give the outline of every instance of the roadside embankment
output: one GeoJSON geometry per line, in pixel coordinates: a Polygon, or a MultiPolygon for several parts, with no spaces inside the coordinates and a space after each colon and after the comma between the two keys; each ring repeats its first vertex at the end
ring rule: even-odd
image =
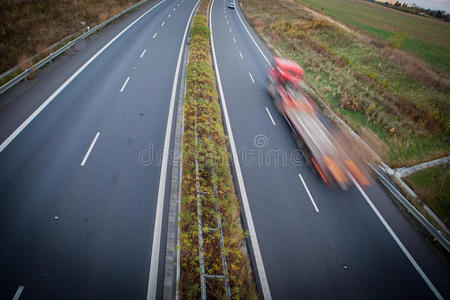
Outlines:
{"type": "Polygon", "coordinates": [[[186,90],[183,113],[182,166],[181,203],[179,222],[180,276],[178,286],[180,299],[200,299],[203,293],[210,299],[257,299],[257,295],[249,260],[244,245],[246,235],[241,226],[239,203],[233,183],[226,137],[223,128],[214,75],[211,62],[209,37],[210,33],[207,23],[206,13],[209,1],[203,0],[193,21],[190,33],[189,56],[186,74],[186,90]]]}

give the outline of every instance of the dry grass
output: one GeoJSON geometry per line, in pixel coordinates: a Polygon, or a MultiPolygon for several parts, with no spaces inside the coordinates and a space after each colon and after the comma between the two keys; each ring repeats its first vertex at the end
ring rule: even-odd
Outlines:
{"type": "Polygon", "coordinates": [[[19,68],[19,72],[22,72],[26,70],[31,68],[30,72],[26,78],[29,79],[35,78],[34,77],[36,73],[35,69],[33,67],[32,61],[25,56],[23,54],[19,59],[18,64],[19,68]]]}
{"type": "Polygon", "coordinates": [[[30,57],[37,53],[41,56],[45,54],[47,48],[67,36],[83,29],[83,26],[81,22],[85,22],[86,26],[94,26],[133,4],[138,2],[138,0],[65,0],[58,1],[52,0],[35,1],[22,0],[4,0],[0,2],[0,58],[0,74],[18,64],[22,56],[30,57]]]}
{"type": "Polygon", "coordinates": [[[20,70],[23,71],[32,67],[32,62],[24,55],[23,55],[19,57],[18,61],[18,65],[20,70]]]}
{"type": "Polygon", "coordinates": [[[36,50],[37,53],[39,57],[39,59],[42,59],[46,57],[50,54],[50,50],[46,47],[41,45],[37,45],[36,50]]]}

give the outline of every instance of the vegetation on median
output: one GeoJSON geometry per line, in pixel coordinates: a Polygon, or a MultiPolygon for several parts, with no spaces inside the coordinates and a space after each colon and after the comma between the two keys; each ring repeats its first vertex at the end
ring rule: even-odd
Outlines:
{"type": "Polygon", "coordinates": [[[328,102],[332,109],[366,140],[391,167],[405,166],[411,165],[450,154],[450,119],[449,86],[447,82],[406,54],[382,42],[345,30],[338,26],[314,15],[302,5],[292,0],[242,0],[243,11],[255,29],[288,57],[297,61],[306,70],[306,78],[322,98],[328,102]]]}
{"type": "MultiPolygon", "coordinates": [[[[179,232],[180,262],[180,275],[179,290],[181,299],[199,299],[201,294],[199,249],[197,213],[197,199],[196,156],[199,164],[199,178],[202,222],[203,244],[206,274],[222,274],[221,250],[219,246],[219,232],[209,229],[217,227],[216,206],[219,210],[224,238],[224,252],[226,259],[232,299],[256,299],[257,296],[248,257],[243,248],[245,233],[240,224],[240,209],[232,178],[227,147],[227,141],[223,128],[214,75],[211,63],[209,37],[210,32],[205,17],[209,1],[203,0],[198,12],[204,14],[195,16],[190,32],[190,46],[186,77],[186,91],[184,103],[184,127],[182,153],[182,187],[179,232]],[[196,133],[198,138],[198,147],[196,143],[196,133]],[[215,182],[215,191],[211,183],[215,182]]],[[[206,279],[208,299],[226,299],[223,278],[206,279]]]]}

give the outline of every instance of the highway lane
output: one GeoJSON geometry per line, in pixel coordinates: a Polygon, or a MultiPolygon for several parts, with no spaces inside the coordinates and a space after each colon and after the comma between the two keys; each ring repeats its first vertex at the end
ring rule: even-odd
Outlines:
{"type": "MultiPolygon", "coordinates": [[[[180,47],[187,23],[197,1],[189,0],[165,1],[144,16],[112,43],[58,94],[54,99],[0,154],[0,250],[0,299],[11,299],[20,285],[24,287],[20,299],[144,299],[147,295],[151,254],[161,168],[162,149],[165,145],[166,129],[180,47]]],[[[41,101],[38,85],[33,85],[14,100],[16,106],[22,102],[34,102],[26,99],[39,97],[35,102],[41,101]]],[[[40,78],[46,92],[52,93],[44,79],[40,78]]],[[[140,9],[140,16],[151,7],[140,9]]]]}
{"type": "MultiPolygon", "coordinates": [[[[288,127],[273,105],[269,96],[265,91],[266,75],[268,63],[250,37],[238,16],[239,11],[227,9],[227,1],[215,0],[211,10],[212,31],[217,62],[236,146],[245,186],[271,294],[274,299],[289,299],[300,298],[325,299],[363,298],[367,299],[432,298],[433,292],[369,205],[360,191],[355,186],[346,192],[333,188],[327,188],[319,178],[312,173],[303,160],[298,160],[297,147],[288,127]]],[[[450,295],[448,270],[440,263],[429,246],[414,230],[374,181],[372,187],[366,189],[366,193],[424,272],[445,298],[450,295]]],[[[263,47],[256,35],[251,33],[263,53],[270,59],[270,52],[263,47]]]]}

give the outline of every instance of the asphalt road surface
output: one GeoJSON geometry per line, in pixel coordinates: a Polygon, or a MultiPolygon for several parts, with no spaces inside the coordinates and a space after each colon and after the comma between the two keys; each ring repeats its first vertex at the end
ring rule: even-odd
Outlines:
{"type": "Polygon", "coordinates": [[[263,290],[270,291],[269,295],[274,299],[428,299],[441,295],[447,299],[450,295],[449,271],[438,260],[430,246],[418,235],[376,182],[372,182],[372,186],[361,190],[355,186],[345,192],[336,188],[328,188],[309,168],[298,152],[296,143],[287,124],[277,111],[266,91],[266,75],[272,56],[246,22],[239,9],[228,9],[228,0],[215,0],[211,9],[211,21],[214,46],[223,93],[242,174],[243,182],[237,182],[240,193],[244,184],[262,260],[257,268],[265,270],[267,281],[261,283],[263,290]]]}
{"type": "MultiPolygon", "coordinates": [[[[0,98],[0,217],[0,299],[11,299],[20,293],[20,299],[145,299],[157,279],[156,299],[161,298],[166,217],[156,215],[161,203],[167,204],[169,185],[161,185],[168,179],[163,162],[173,136],[172,111],[181,74],[178,73],[182,41],[192,11],[197,2],[193,0],[166,1],[147,4],[78,45],[76,49],[42,70],[34,80],[20,84],[0,98]],[[155,229],[162,227],[160,254],[153,257],[159,264],[154,277],[150,278],[155,229]]],[[[228,9],[226,1],[216,0],[212,6],[211,17],[217,66],[221,76],[221,85],[237,150],[242,179],[237,185],[241,194],[244,183],[260,252],[260,259],[256,259],[256,270],[265,270],[267,280],[262,288],[274,299],[349,299],[430,299],[437,295],[450,298],[449,274],[430,247],[414,230],[377,184],[363,190],[355,187],[346,192],[327,187],[306,167],[287,125],[275,109],[265,90],[266,72],[271,55],[241,16],[239,10],[228,9]]]]}
{"type": "MultiPolygon", "coordinates": [[[[71,52],[44,69],[34,80],[20,84],[1,98],[0,123],[1,139],[0,170],[0,299],[12,299],[15,294],[20,294],[20,299],[143,299],[147,297],[155,223],[162,168],[163,149],[168,150],[166,126],[171,134],[170,108],[180,76],[175,77],[181,50],[182,40],[196,0],[168,0],[150,3],[129,14],[79,45],[71,52]],[[27,126],[8,143],[4,142],[22,124],[27,126]],[[36,110],[40,111],[30,123],[25,120],[36,110]]],[[[158,299],[161,295],[162,285],[158,286],[158,299]]]]}

